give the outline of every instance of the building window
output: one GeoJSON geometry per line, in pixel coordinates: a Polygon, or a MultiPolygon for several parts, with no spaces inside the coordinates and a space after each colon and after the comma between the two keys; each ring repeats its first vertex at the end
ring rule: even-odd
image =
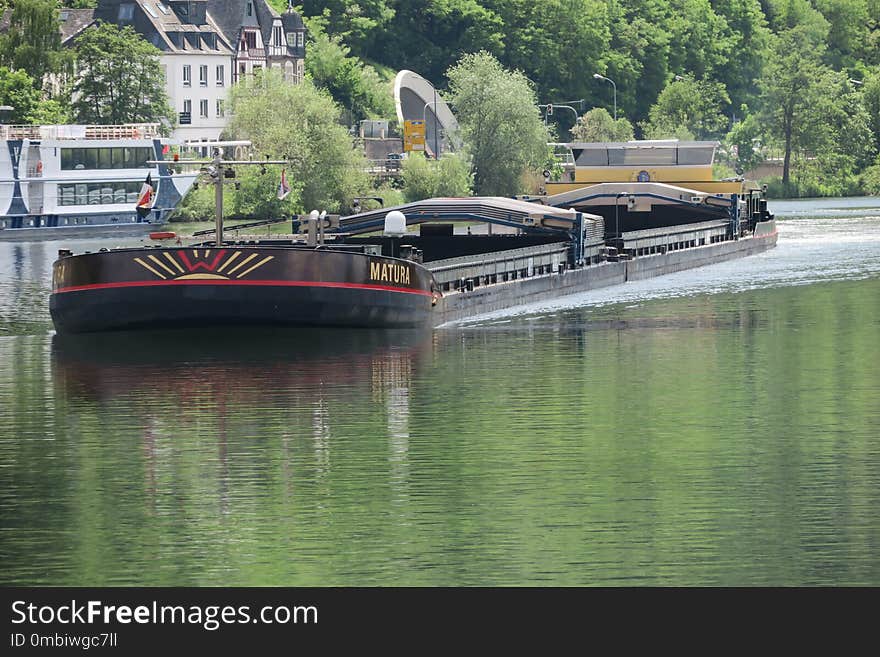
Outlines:
{"type": "Polygon", "coordinates": [[[183,86],[191,86],[191,65],[183,65],[183,86]]]}
{"type": "Polygon", "coordinates": [[[276,47],[282,47],[282,30],[280,26],[275,26],[273,30],[273,42],[276,47]]]}
{"type": "Polygon", "coordinates": [[[252,2],[248,2],[247,5],[247,16],[252,16],[252,2]]]}
{"type": "Polygon", "coordinates": [[[297,37],[297,46],[300,48],[304,47],[304,33],[302,32],[298,32],[297,37]]]}
{"type": "Polygon", "coordinates": [[[225,101],[222,99],[216,99],[216,117],[221,118],[225,116],[225,101]]]}
{"type": "Polygon", "coordinates": [[[225,74],[224,65],[216,65],[216,86],[224,86],[225,82],[225,74]]]}
{"type": "Polygon", "coordinates": [[[200,102],[200,118],[208,118],[208,100],[203,98],[200,102]]]}
{"type": "Polygon", "coordinates": [[[199,68],[199,72],[200,86],[204,87],[208,85],[208,65],[201,65],[199,68]]]}
{"type": "Polygon", "coordinates": [[[134,3],[123,3],[119,5],[118,16],[118,20],[132,20],[134,11],[134,3]]]}
{"type": "Polygon", "coordinates": [[[189,114],[191,114],[191,100],[187,99],[186,98],[183,102],[183,112],[189,114]]]}
{"type": "Polygon", "coordinates": [[[252,32],[246,32],[244,36],[245,40],[246,48],[251,50],[256,48],[256,33],[251,31],[252,32]]]}

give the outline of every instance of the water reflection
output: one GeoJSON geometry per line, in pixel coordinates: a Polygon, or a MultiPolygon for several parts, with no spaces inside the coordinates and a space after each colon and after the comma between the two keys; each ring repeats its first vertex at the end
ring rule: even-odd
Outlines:
{"type": "MultiPolygon", "coordinates": [[[[651,286],[604,291],[606,298],[434,332],[212,331],[53,337],[46,328],[0,337],[0,551],[2,583],[74,585],[667,584],[880,584],[880,467],[880,375],[875,356],[880,333],[880,223],[855,220],[792,221],[786,238],[771,255],[652,282],[651,286]],[[772,281],[758,290],[750,277],[772,281]]],[[[13,322],[45,310],[10,306],[13,322]]],[[[38,276],[25,246],[20,276],[38,276]]],[[[0,261],[12,273],[15,259],[0,261]]]]}

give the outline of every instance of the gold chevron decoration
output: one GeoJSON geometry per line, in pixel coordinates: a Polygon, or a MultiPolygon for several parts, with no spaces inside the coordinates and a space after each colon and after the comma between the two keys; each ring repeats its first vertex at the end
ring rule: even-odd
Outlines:
{"type": "Polygon", "coordinates": [[[134,261],[159,279],[166,280],[225,280],[242,279],[272,260],[274,256],[264,256],[261,260],[258,252],[244,256],[244,252],[238,250],[230,252],[226,249],[215,250],[207,249],[192,249],[189,253],[181,248],[175,252],[163,251],[160,255],[150,254],[146,258],[136,257],[134,261]]]}

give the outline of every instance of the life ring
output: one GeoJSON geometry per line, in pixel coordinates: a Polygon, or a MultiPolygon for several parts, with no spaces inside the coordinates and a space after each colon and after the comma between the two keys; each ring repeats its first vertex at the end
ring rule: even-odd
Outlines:
{"type": "Polygon", "coordinates": [[[149,233],[150,239],[158,240],[173,239],[176,237],[176,233],[169,231],[158,231],[149,233]]]}

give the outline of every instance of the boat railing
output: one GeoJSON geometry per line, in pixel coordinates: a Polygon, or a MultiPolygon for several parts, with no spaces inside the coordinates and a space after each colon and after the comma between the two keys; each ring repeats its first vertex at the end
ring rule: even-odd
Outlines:
{"type": "Polygon", "coordinates": [[[0,134],[4,140],[17,140],[21,139],[36,140],[105,140],[128,139],[151,139],[160,137],[159,123],[130,123],[132,124],[103,125],[0,125],[0,134]]]}
{"type": "Polygon", "coordinates": [[[457,257],[425,263],[443,292],[470,289],[479,286],[545,274],[558,273],[561,267],[567,266],[570,243],[557,243],[506,250],[493,253],[457,257]]]}

